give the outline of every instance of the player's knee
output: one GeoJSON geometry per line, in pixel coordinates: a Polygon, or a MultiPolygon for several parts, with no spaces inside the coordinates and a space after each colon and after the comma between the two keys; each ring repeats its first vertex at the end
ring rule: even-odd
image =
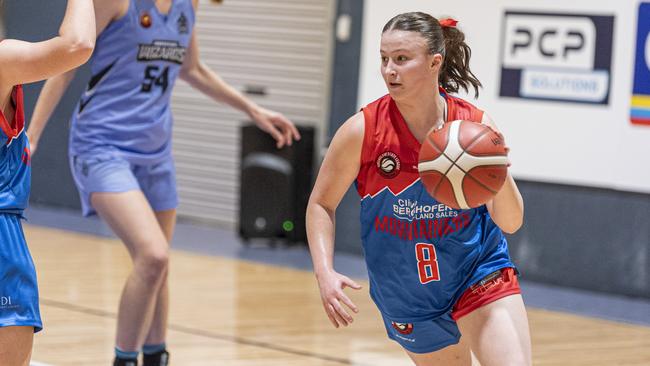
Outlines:
{"type": "Polygon", "coordinates": [[[154,251],[144,254],[136,263],[136,270],[146,282],[154,283],[160,280],[167,272],[169,260],[169,252],[166,250],[162,250],[158,251],[154,251]]]}
{"type": "Polygon", "coordinates": [[[500,363],[500,365],[505,366],[532,366],[532,361],[530,357],[526,357],[523,353],[512,353],[509,358],[505,363],[500,363]]]}

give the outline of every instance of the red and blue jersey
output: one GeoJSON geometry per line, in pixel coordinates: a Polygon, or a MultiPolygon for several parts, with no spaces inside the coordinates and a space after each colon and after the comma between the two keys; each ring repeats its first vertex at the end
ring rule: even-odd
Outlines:
{"type": "MultiPolygon", "coordinates": [[[[420,180],[417,167],[420,144],[412,134],[392,98],[388,94],[363,108],[365,123],[365,133],[361,156],[361,167],[355,183],[361,199],[361,234],[370,280],[370,294],[380,310],[393,321],[408,323],[433,319],[449,311],[458,297],[470,286],[497,269],[514,266],[510,260],[504,235],[490,217],[485,206],[466,210],[454,209],[438,202],[428,194],[420,180]]],[[[484,113],[464,100],[450,96],[441,91],[447,102],[447,121],[460,119],[481,122],[484,113]]]]}
{"type": "Polygon", "coordinates": [[[28,140],[24,132],[23,90],[21,84],[14,87],[10,98],[14,109],[14,118],[7,118],[0,110],[0,213],[11,213],[22,214],[23,210],[27,207],[31,181],[30,153],[28,140]]]}

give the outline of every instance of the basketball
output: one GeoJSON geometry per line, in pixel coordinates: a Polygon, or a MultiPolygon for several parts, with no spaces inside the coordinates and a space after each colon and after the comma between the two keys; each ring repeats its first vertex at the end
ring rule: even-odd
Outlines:
{"type": "Polygon", "coordinates": [[[506,146],[502,136],[486,125],[470,121],[457,120],[443,124],[442,128],[430,131],[420,149],[418,168],[421,180],[429,194],[438,201],[456,209],[466,209],[478,207],[491,200],[504,184],[507,174],[508,159],[506,146]]]}

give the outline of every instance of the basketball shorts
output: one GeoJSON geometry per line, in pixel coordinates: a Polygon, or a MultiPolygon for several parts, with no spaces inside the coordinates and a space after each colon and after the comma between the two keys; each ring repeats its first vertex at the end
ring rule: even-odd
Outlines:
{"type": "Polygon", "coordinates": [[[36,333],[42,329],[42,323],[40,315],[37,281],[34,264],[25,240],[20,220],[22,216],[15,214],[0,213],[0,327],[15,326],[33,326],[36,333]]]}
{"type": "Polygon", "coordinates": [[[171,157],[159,163],[147,165],[134,164],[119,156],[112,154],[87,156],[83,155],[71,156],[70,162],[73,178],[78,189],[81,201],[83,216],[89,216],[96,213],[90,201],[90,194],[100,192],[124,192],[136,190],[142,191],[154,211],[163,211],[177,208],[178,202],[174,162],[171,157]]]}
{"type": "Polygon", "coordinates": [[[407,350],[414,353],[430,353],[459,342],[461,335],[456,323],[458,319],[487,304],[508,296],[521,293],[516,273],[514,268],[508,267],[493,272],[468,288],[457,301],[451,311],[436,319],[412,323],[399,323],[392,321],[382,313],[383,320],[389,338],[394,340],[407,350]]]}

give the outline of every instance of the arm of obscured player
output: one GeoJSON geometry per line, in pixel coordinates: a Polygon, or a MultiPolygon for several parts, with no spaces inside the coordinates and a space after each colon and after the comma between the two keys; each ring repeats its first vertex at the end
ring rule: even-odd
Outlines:
{"type": "Polygon", "coordinates": [[[279,149],[285,145],[291,145],[293,140],[300,140],[300,135],[294,124],[282,114],[261,107],[227,83],[223,79],[200,60],[200,53],[195,29],[192,36],[180,74],[180,78],[187,82],[193,87],[212,99],[229,105],[249,115],[259,128],[268,133],[276,140],[276,144],[279,149]]]}
{"type": "Polygon", "coordinates": [[[335,327],[352,322],[352,318],[343,307],[342,302],[355,312],[359,311],[342,290],[346,287],[357,289],[362,288],[349,278],[336,272],[333,267],[334,238],[335,222],[335,211],[345,193],[357,177],[360,167],[360,158],[364,132],[364,114],[360,112],[353,116],[340,127],[332,140],[320,169],[317,179],[308,203],[306,220],[308,241],[315,273],[319,286],[324,308],[330,320],[335,327]]]}

